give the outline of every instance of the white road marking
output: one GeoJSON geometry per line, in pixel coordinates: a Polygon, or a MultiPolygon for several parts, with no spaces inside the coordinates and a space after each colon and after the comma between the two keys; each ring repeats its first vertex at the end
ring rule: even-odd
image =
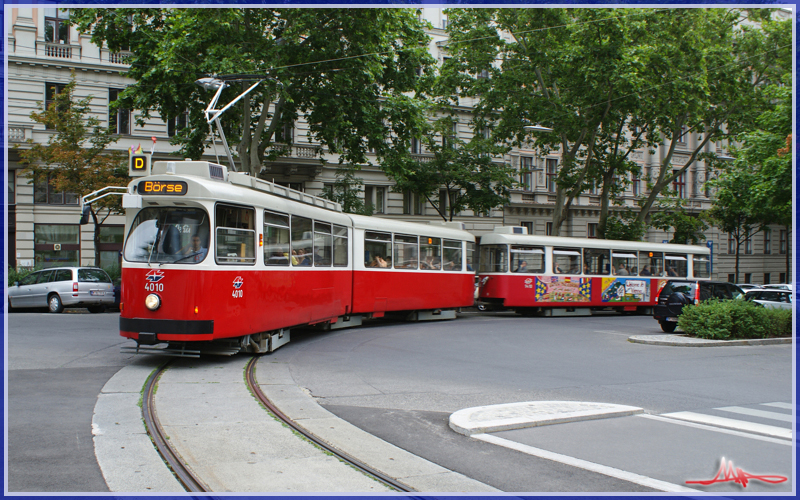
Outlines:
{"type": "Polygon", "coordinates": [[[665,417],[712,425],[720,427],[735,429],[758,434],[792,440],[792,430],[768,425],[732,419],[710,415],[688,412],[675,412],[661,415],[665,417]]]}
{"type": "Polygon", "coordinates": [[[648,477],[619,469],[556,453],[526,445],[488,434],[477,434],[470,437],[531,455],[587,470],[666,492],[698,492],[698,490],[648,477]]]}
{"type": "Polygon", "coordinates": [[[715,408],[718,410],[734,413],[781,421],[786,422],[792,422],[793,420],[792,415],[767,411],[734,406],[730,407],[725,407],[715,408]]]}
{"type": "Polygon", "coordinates": [[[790,403],[776,402],[772,403],[762,403],[762,406],[767,406],[779,408],[783,409],[792,410],[794,409],[792,404],[790,403]]]}
{"type": "Polygon", "coordinates": [[[602,333],[618,335],[628,336],[632,335],[630,333],[626,333],[615,331],[593,331],[596,333],[602,333]]]}
{"type": "Polygon", "coordinates": [[[653,415],[643,414],[639,414],[635,416],[668,423],[694,428],[752,439],[758,440],[775,444],[779,444],[787,446],[792,446],[792,441],[768,437],[760,435],[748,433],[717,427],[680,420],[653,415]]]}

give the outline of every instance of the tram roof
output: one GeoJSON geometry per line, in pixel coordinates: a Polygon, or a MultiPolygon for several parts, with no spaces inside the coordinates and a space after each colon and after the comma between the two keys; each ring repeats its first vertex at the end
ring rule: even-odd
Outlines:
{"type": "Polygon", "coordinates": [[[466,231],[443,225],[434,223],[428,224],[423,224],[371,216],[365,216],[354,214],[348,214],[352,220],[354,227],[361,229],[388,232],[420,235],[470,241],[475,241],[475,236],[466,231]]]}
{"type": "Polygon", "coordinates": [[[710,254],[710,249],[705,246],[631,241],[588,238],[515,234],[491,233],[481,236],[481,244],[505,244],[571,247],[610,249],[634,251],[643,250],[662,252],[668,252],[702,254],[710,254]]]}

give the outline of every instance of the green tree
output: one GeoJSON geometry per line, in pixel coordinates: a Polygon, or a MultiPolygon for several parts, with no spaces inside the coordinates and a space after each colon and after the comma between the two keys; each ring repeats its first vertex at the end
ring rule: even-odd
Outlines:
{"type": "MultiPolygon", "coordinates": [[[[54,132],[45,145],[28,140],[26,148],[18,148],[21,162],[24,166],[21,173],[34,181],[49,182],[55,190],[76,193],[79,197],[108,186],[125,186],[129,182],[127,166],[127,155],[120,151],[109,151],[107,147],[118,139],[110,129],[101,126],[100,121],[90,114],[91,96],[78,100],[74,99],[75,82],[74,75],[72,80],[55,98],[52,105],[46,109],[42,102],[38,103],[39,110],[31,113],[30,117],[34,122],[42,124],[54,132]]],[[[108,196],[90,205],[90,215],[94,225],[95,264],[100,265],[100,230],[103,223],[111,214],[122,214],[121,197],[108,196]]]]}
{"type": "Polygon", "coordinates": [[[400,192],[411,191],[424,198],[432,205],[443,220],[450,221],[461,211],[469,209],[478,214],[507,203],[510,189],[513,185],[514,169],[503,163],[494,160],[508,149],[495,144],[478,133],[473,135],[473,139],[467,142],[460,139],[453,133],[454,119],[450,116],[443,116],[421,130],[420,142],[430,155],[411,154],[406,148],[394,148],[383,158],[382,166],[387,175],[395,181],[395,190],[400,192]],[[442,191],[446,196],[440,197],[442,191]]]}
{"type": "Polygon", "coordinates": [[[453,9],[448,11],[450,39],[448,47],[454,57],[445,64],[443,83],[454,89],[453,96],[478,99],[475,112],[478,119],[494,125],[495,137],[515,147],[528,144],[533,140],[528,125],[540,124],[553,128],[554,134],[536,133],[535,146],[544,154],[560,148],[561,158],[556,184],[553,232],[559,234],[573,200],[591,185],[598,183],[603,166],[613,166],[609,178],[614,179],[614,168],[626,165],[622,162],[597,162],[595,149],[604,131],[608,140],[615,130],[621,130],[636,105],[635,92],[640,84],[638,74],[645,62],[631,48],[633,40],[643,35],[641,26],[631,23],[614,9],[453,9]]]}
{"type": "Polygon", "coordinates": [[[647,121],[652,124],[651,144],[662,144],[664,153],[651,181],[650,194],[642,201],[637,220],[645,223],[658,197],[666,194],[671,183],[686,172],[694,162],[705,157],[712,163],[715,155],[703,155],[708,145],[718,141],[731,140],[754,127],[756,118],[770,103],[764,91],[766,85],[783,74],[779,66],[791,65],[791,38],[785,35],[791,31],[790,21],[774,24],[769,19],[772,10],[706,9],[674,9],[654,16],[648,26],[650,44],[653,48],[644,77],[654,86],[643,102],[647,108],[647,121]],[[679,145],[688,149],[689,154],[677,162],[675,152],[679,145]],[[745,24],[750,20],[760,20],[763,24],[759,27],[745,24]],[[695,133],[697,140],[692,144],[683,139],[695,133]]]}
{"type": "Polygon", "coordinates": [[[681,198],[668,198],[659,201],[659,206],[657,210],[651,214],[651,226],[665,231],[666,232],[673,231],[673,236],[669,243],[684,244],[691,244],[696,245],[706,239],[704,231],[708,230],[709,226],[706,222],[707,216],[703,213],[690,213],[685,211],[685,204],[681,198]]]}
{"type": "Polygon", "coordinates": [[[372,215],[373,209],[367,206],[361,194],[362,192],[363,181],[355,176],[353,169],[344,167],[340,167],[337,171],[337,181],[330,186],[326,186],[323,190],[321,196],[335,202],[340,203],[344,212],[365,215],[372,215]]]}
{"type": "Polygon", "coordinates": [[[735,247],[735,282],[739,281],[740,248],[742,243],[762,229],[763,221],[755,210],[750,198],[754,181],[752,168],[745,164],[738,162],[715,179],[709,182],[716,190],[714,205],[707,213],[709,219],[713,222],[723,231],[727,233],[732,237],[735,247]]]}
{"type": "Polygon", "coordinates": [[[258,176],[266,163],[282,154],[286,144],[302,141],[281,132],[302,117],[308,124],[307,141],[317,141],[339,155],[339,163],[354,166],[365,164],[368,149],[381,153],[392,146],[392,139],[402,139],[413,116],[414,96],[422,74],[429,73],[433,61],[427,50],[427,36],[413,9],[317,9],[259,8],[169,9],[73,9],[72,20],[82,32],[91,33],[93,43],[104,44],[111,50],[130,49],[128,76],[137,81],[122,93],[117,105],[142,111],[138,120],[145,121],[154,110],[165,120],[188,110],[190,126],[174,139],[186,157],[200,157],[210,131],[202,112],[213,93],[194,84],[202,75],[242,75],[240,83],[232,83],[223,93],[221,102],[228,102],[256,79],[270,77],[240,101],[222,122],[228,141],[234,145],[242,170],[258,176]]]}

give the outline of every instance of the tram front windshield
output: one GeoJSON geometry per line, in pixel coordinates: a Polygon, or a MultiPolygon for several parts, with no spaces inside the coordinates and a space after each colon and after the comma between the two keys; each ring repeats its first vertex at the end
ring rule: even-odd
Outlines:
{"type": "Polygon", "coordinates": [[[131,262],[195,264],[204,260],[208,252],[210,226],[207,212],[199,208],[154,207],[141,210],[134,221],[125,245],[124,259],[131,262]]]}

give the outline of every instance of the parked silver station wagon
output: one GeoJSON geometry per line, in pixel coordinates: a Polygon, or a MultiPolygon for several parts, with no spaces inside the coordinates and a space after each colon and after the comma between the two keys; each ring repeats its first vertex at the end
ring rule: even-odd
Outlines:
{"type": "Polygon", "coordinates": [[[87,267],[63,267],[61,268],[50,268],[32,273],[10,287],[8,291],[9,308],[48,307],[51,313],[61,313],[65,307],[86,307],[90,312],[95,313],[103,312],[106,307],[114,304],[114,291],[112,281],[103,269],[87,267]]]}

